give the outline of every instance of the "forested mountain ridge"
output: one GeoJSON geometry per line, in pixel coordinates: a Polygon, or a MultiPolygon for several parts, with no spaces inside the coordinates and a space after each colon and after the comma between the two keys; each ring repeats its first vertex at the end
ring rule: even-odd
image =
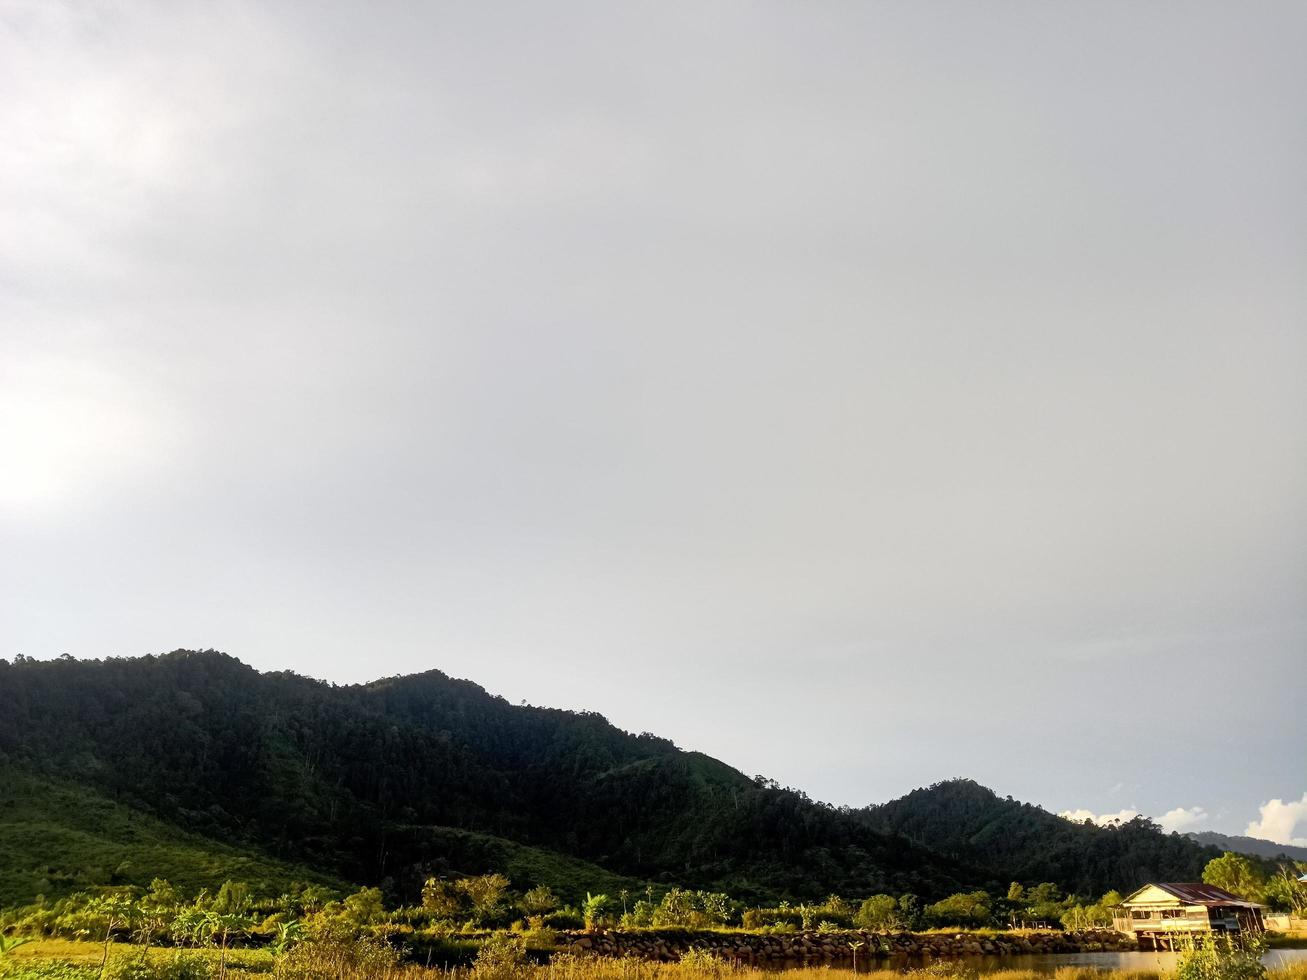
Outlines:
{"type": "Polygon", "coordinates": [[[1252,856],[1274,860],[1282,857],[1297,861],[1307,861],[1307,847],[1280,843],[1264,839],[1240,835],[1228,835],[1211,831],[1189,832],[1186,836],[1202,845],[1216,847],[1223,851],[1231,851],[1252,856]]]}
{"type": "Polygon", "coordinates": [[[1050,881],[1081,895],[1099,895],[1111,889],[1127,890],[1150,881],[1198,881],[1207,862],[1222,852],[1178,834],[1167,834],[1142,815],[1119,826],[1104,827],[1070,821],[1034,805],[1002,797],[969,779],[955,779],[919,789],[893,801],[858,811],[859,818],[882,831],[898,834],[941,853],[1022,882],[1050,881]]]}
{"type": "Polygon", "coordinates": [[[382,883],[397,895],[413,896],[425,875],[449,870],[483,872],[458,830],[548,849],[632,878],[728,890],[744,898],[809,898],[835,891],[852,894],[913,891],[928,897],[987,883],[987,876],[792,791],[749,778],[728,766],[654,736],[623,733],[598,715],[514,705],[437,671],[341,687],[287,673],[262,673],[215,651],[177,653],[129,659],[0,662],[0,754],[14,767],[78,783],[184,829],[220,841],[239,843],[361,883],[382,883]]]}

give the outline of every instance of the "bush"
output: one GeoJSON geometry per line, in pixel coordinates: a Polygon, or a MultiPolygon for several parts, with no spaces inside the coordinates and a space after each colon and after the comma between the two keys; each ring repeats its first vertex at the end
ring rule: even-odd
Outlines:
{"type": "Polygon", "coordinates": [[[272,975],[279,980],[337,980],[341,977],[382,975],[394,968],[400,959],[396,950],[385,942],[371,938],[347,939],[326,937],[310,939],[300,943],[276,961],[272,975]]]}
{"type": "Polygon", "coordinates": [[[861,928],[876,930],[887,930],[895,927],[899,921],[899,909],[897,900],[892,896],[878,893],[864,900],[854,918],[854,922],[861,928]]]}
{"type": "Polygon", "coordinates": [[[217,973],[211,962],[193,953],[179,950],[168,956],[143,958],[138,954],[114,957],[105,965],[104,980],[209,980],[217,973]]]}
{"type": "Polygon", "coordinates": [[[701,975],[718,976],[726,974],[730,969],[730,965],[727,961],[710,951],[699,949],[691,949],[682,955],[679,962],[681,966],[698,970],[701,975]]]}
{"type": "Polygon", "coordinates": [[[519,938],[502,933],[489,937],[483,945],[473,965],[472,975],[480,980],[508,980],[520,976],[526,963],[525,946],[519,938]]]}
{"type": "Polygon", "coordinates": [[[584,921],[580,914],[571,908],[566,908],[545,916],[546,925],[553,928],[563,930],[576,930],[584,927],[584,921]]]}
{"type": "Polygon", "coordinates": [[[44,961],[7,962],[0,961],[0,980],[95,980],[98,970],[94,967],[84,967],[62,962],[44,961]]]}
{"type": "Polygon", "coordinates": [[[1209,934],[1194,939],[1190,948],[1181,952],[1174,975],[1176,980],[1265,980],[1266,968],[1260,960],[1264,950],[1263,943],[1252,938],[1234,939],[1209,934]]]}

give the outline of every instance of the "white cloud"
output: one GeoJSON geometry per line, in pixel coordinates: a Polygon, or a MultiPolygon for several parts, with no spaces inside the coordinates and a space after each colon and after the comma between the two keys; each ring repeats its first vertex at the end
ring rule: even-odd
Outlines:
{"type": "Polygon", "coordinates": [[[1125,823],[1139,815],[1139,811],[1127,808],[1114,813],[1096,814],[1086,809],[1069,810],[1060,812],[1059,816],[1077,823],[1089,820],[1100,826],[1106,826],[1113,823],[1125,823]]]}
{"type": "Polygon", "coordinates": [[[1188,808],[1178,807],[1167,812],[1160,817],[1156,821],[1165,832],[1183,832],[1207,820],[1209,816],[1203,807],[1198,806],[1188,808]]]}
{"type": "Polygon", "coordinates": [[[1299,801],[1284,802],[1278,798],[1269,801],[1260,807],[1260,820],[1251,822],[1244,832],[1248,836],[1296,846],[1307,846],[1307,836],[1292,836],[1298,824],[1307,822],[1307,791],[1299,801]]]}
{"type": "MultiPolygon", "coordinates": [[[[1156,818],[1156,822],[1167,832],[1183,831],[1207,820],[1209,816],[1204,807],[1195,806],[1189,808],[1177,807],[1156,818]]],[[[1077,823],[1089,820],[1100,826],[1105,826],[1115,823],[1125,823],[1140,815],[1140,811],[1133,808],[1125,808],[1117,812],[1097,813],[1084,808],[1059,812],[1059,816],[1077,823]]]]}

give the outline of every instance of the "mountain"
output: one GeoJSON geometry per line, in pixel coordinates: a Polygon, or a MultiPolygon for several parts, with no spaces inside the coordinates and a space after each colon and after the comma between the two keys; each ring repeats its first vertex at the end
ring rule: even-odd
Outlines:
{"type": "Polygon", "coordinates": [[[1098,896],[1110,889],[1128,890],[1150,881],[1198,881],[1207,862],[1221,851],[1177,834],[1168,834],[1142,816],[1118,826],[1101,827],[1088,823],[1074,823],[1034,805],[1003,798],[971,780],[957,779],[914,791],[894,801],[857,812],[861,820],[883,832],[897,834],[967,864],[979,866],[1006,879],[1025,883],[1049,881],[1081,895],[1098,896]]]}
{"type": "Polygon", "coordinates": [[[166,655],[102,660],[0,661],[0,757],[15,773],[95,795],[184,835],[362,884],[381,884],[395,897],[412,901],[429,873],[501,870],[514,857],[522,886],[541,881],[561,890],[607,887],[646,881],[726,890],[745,901],[912,891],[930,898],[986,883],[989,876],[799,793],[747,776],[703,754],[681,751],[665,739],[620,731],[598,714],[513,705],[471,683],[433,672],[341,687],[289,673],[261,673],[219,652],[177,651],[166,655]]]}
{"type": "Polygon", "coordinates": [[[1298,861],[1307,861],[1307,847],[1288,845],[1253,837],[1220,834],[1216,832],[1191,832],[1185,835],[1202,845],[1215,847],[1223,851],[1231,851],[1272,860],[1283,857],[1298,861]]]}

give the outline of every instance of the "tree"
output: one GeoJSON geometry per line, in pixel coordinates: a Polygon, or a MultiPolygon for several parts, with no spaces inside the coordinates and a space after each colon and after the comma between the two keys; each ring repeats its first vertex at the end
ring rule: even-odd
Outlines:
{"type": "Polygon", "coordinates": [[[343,916],[356,930],[381,921],[386,917],[382,894],[380,888],[366,888],[346,897],[342,903],[343,916]]]}
{"type": "Polygon", "coordinates": [[[422,907],[434,920],[455,919],[462,907],[462,898],[459,891],[450,882],[432,877],[426,880],[422,889],[421,898],[422,907]]]}
{"type": "Polygon", "coordinates": [[[892,928],[898,921],[898,904],[893,896],[878,893],[864,900],[854,916],[854,921],[860,928],[875,930],[886,930],[892,928]]]}
{"type": "Polygon", "coordinates": [[[946,926],[983,926],[989,924],[991,919],[990,896],[984,890],[967,893],[958,893],[927,907],[925,913],[928,920],[935,925],[946,926]]]}
{"type": "Polygon", "coordinates": [[[246,934],[254,925],[253,920],[241,912],[221,912],[214,908],[206,912],[208,936],[218,944],[220,951],[218,980],[224,980],[226,975],[227,959],[230,937],[246,934]]]}
{"type": "Polygon", "coordinates": [[[99,918],[104,927],[102,955],[98,970],[98,976],[103,976],[107,962],[110,944],[115,930],[128,926],[138,914],[136,906],[128,899],[121,895],[111,894],[97,899],[88,905],[88,911],[99,918]]]}
{"type": "Polygon", "coordinates": [[[1266,884],[1264,893],[1267,903],[1300,917],[1307,910],[1307,882],[1301,881],[1300,877],[1307,868],[1307,863],[1283,864],[1266,884]]]}
{"type": "Polygon", "coordinates": [[[274,953],[279,956],[288,952],[302,941],[305,935],[303,925],[299,920],[290,920],[277,923],[277,932],[271,944],[274,953]]]}
{"type": "Polygon", "coordinates": [[[899,925],[905,929],[914,929],[921,923],[922,914],[919,896],[911,893],[900,895],[898,903],[899,909],[899,925]]]}
{"type": "Polygon", "coordinates": [[[454,886],[467,896],[473,907],[479,921],[484,922],[498,913],[501,900],[510,883],[509,879],[498,872],[484,875],[460,879],[454,886]]]}
{"type": "Polygon", "coordinates": [[[587,930],[593,929],[598,922],[609,900],[609,896],[602,894],[593,895],[588,892],[582,907],[583,919],[587,930]]]}
{"type": "Polygon", "coordinates": [[[528,916],[544,916],[556,910],[560,902],[550,888],[544,885],[538,885],[527,891],[522,897],[518,904],[520,909],[528,916]]]}
{"type": "Polygon", "coordinates": [[[135,937],[141,948],[141,962],[145,961],[149,948],[156,938],[168,931],[182,904],[181,897],[175,888],[166,879],[156,878],[151,881],[149,889],[138,901],[135,937]]]}
{"type": "Polygon", "coordinates": [[[1221,857],[1213,859],[1207,864],[1202,876],[1203,882],[1219,887],[1247,901],[1259,901],[1263,895],[1266,883],[1264,874],[1251,859],[1241,854],[1227,851],[1221,857]]]}

